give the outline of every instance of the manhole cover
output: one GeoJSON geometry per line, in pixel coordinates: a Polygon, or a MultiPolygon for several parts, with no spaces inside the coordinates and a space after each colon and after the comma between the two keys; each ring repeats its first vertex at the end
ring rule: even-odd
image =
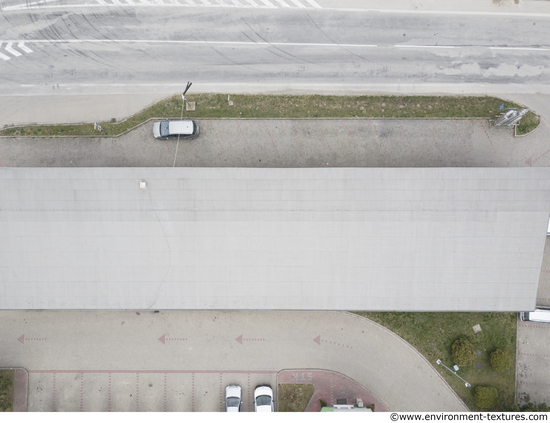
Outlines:
{"type": "Polygon", "coordinates": [[[480,362],[476,363],[476,367],[478,370],[482,369],[482,363],[478,363],[480,362]]]}
{"type": "Polygon", "coordinates": [[[477,351],[476,349],[476,354],[477,356],[481,356],[482,355],[482,351],[478,349],[477,351]]]}

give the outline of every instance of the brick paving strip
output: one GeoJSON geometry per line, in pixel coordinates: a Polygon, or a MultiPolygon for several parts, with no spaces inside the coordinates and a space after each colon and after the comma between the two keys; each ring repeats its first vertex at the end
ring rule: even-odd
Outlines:
{"type": "Polygon", "coordinates": [[[26,370],[22,368],[16,368],[15,371],[14,389],[13,408],[13,412],[23,412],[27,411],[27,401],[28,379],[28,374],[26,370]]]}
{"type": "Polygon", "coordinates": [[[349,378],[337,372],[322,370],[300,369],[295,369],[291,370],[284,370],[278,373],[277,378],[277,384],[289,383],[288,384],[305,383],[314,384],[314,393],[305,412],[316,412],[320,411],[320,400],[324,401],[328,404],[337,404],[337,401],[345,399],[347,404],[356,404],[356,399],[362,399],[364,406],[375,405],[375,411],[388,412],[387,408],[382,402],[363,386],[349,378]]]}

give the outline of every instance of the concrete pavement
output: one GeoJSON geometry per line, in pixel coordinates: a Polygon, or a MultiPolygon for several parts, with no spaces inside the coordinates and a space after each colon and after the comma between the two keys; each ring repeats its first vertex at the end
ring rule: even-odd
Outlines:
{"type": "Polygon", "coordinates": [[[252,391],[257,384],[268,383],[275,387],[277,372],[286,369],[329,369],[352,377],[370,391],[392,411],[467,411],[466,407],[430,363],[404,340],[377,324],[354,314],[342,312],[224,312],[211,311],[113,312],[1,311],[0,318],[7,323],[0,327],[0,366],[25,367],[29,372],[29,411],[105,411],[109,409],[123,411],[216,411],[221,409],[225,384],[238,383],[243,386],[245,403],[250,411],[252,391]]]}

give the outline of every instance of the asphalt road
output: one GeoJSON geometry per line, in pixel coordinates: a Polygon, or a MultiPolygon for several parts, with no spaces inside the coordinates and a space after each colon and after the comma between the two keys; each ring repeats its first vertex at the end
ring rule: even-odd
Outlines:
{"type": "Polygon", "coordinates": [[[212,84],[285,84],[296,86],[304,83],[325,85],[356,84],[451,84],[522,85],[522,92],[547,92],[550,86],[550,14],[469,14],[450,12],[423,14],[399,13],[395,11],[337,9],[325,7],[323,1],[301,0],[265,0],[273,7],[261,7],[260,0],[219,1],[216,8],[199,2],[172,0],[149,2],[99,0],[47,1],[27,4],[18,0],[2,2],[0,21],[0,95],[50,95],[60,93],[154,92],[158,90],[178,91],[184,81],[191,80],[198,86],[212,84]]]}

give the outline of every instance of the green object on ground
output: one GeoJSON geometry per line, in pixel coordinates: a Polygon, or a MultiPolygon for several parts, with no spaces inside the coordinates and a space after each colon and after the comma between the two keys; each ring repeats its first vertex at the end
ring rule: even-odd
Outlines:
{"type": "Polygon", "coordinates": [[[474,361],[475,357],[474,347],[472,343],[468,340],[464,338],[460,338],[453,343],[452,348],[452,357],[454,363],[460,366],[466,366],[470,364],[474,361]]]}
{"type": "Polygon", "coordinates": [[[511,360],[509,353],[505,350],[501,349],[497,349],[491,353],[490,357],[490,361],[492,366],[494,370],[499,372],[507,370],[510,366],[511,360]]]}
{"type": "Polygon", "coordinates": [[[0,369],[0,411],[13,411],[13,398],[14,388],[15,370],[11,369],[0,369]]]}
{"type": "Polygon", "coordinates": [[[305,412],[306,409],[314,393],[314,385],[310,384],[278,384],[278,412],[305,412]]]}
{"type": "MultiPolygon", "coordinates": [[[[360,118],[495,118],[500,112],[500,105],[504,103],[504,108],[523,108],[519,105],[493,97],[459,96],[333,96],[311,95],[231,95],[231,106],[227,94],[191,94],[188,100],[196,102],[196,110],[187,112],[182,106],[182,100],[180,95],[167,98],[118,123],[108,122],[101,122],[101,133],[94,129],[94,124],[38,125],[3,128],[0,135],[11,136],[111,136],[118,135],[152,118],[165,118],[178,119],[182,116],[189,119],[213,118],[360,118]]],[[[530,111],[523,119],[517,132],[523,134],[529,129],[538,125],[538,117],[530,111]]]]}
{"type": "Polygon", "coordinates": [[[492,408],[496,405],[498,397],[498,392],[496,388],[492,387],[479,386],[475,388],[475,399],[477,407],[483,409],[487,409],[492,408]]]}
{"type": "Polygon", "coordinates": [[[457,373],[473,386],[483,385],[496,387],[499,393],[498,401],[491,411],[508,411],[515,402],[515,367],[517,313],[472,313],[454,312],[440,313],[418,312],[411,313],[401,312],[358,312],[357,314],[368,318],[388,328],[411,344],[429,361],[472,411],[480,411],[475,402],[473,387],[466,387],[462,381],[443,367],[435,364],[437,359],[441,359],[443,363],[450,367],[453,363],[451,347],[455,340],[465,337],[471,340],[476,350],[481,350],[483,355],[475,357],[475,362],[480,362],[483,366],[479,370],[474,366],[461,367],[457,373]],[[501,372],[495,372],[490,365],[489,352],[499,348],[509,351],[511,362],[510,368],[501,372]],[[474,333],[472,327],[478,324],[484,329],[478,333],[474,333]]]}

